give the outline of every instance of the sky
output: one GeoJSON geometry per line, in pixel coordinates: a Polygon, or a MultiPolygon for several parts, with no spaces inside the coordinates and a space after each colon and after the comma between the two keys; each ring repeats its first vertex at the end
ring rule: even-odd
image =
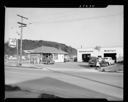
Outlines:
{"type": "Polygon", "coordinates": [[[123,46],[123,6],[119,5],[112,5],[105,8],[15,8],[7,7],[5,10],[5,42],[6,42],[11,38],[18,38],[19,40],[20,36],[17,34],[20,34],[20,30],[19,25],[20,24],[16,23],[21,21],[21,19],[17,14],[21,15],[28,18],[28,20],[24,19],[22,22],[28,24],[26,25],[28,26],[23,28],[23,39],[40,40],[53,41],[65,44],[69,46],[73,47],[77,49],[82,47],[83,48],[93,47],[97,46],[106,47],[110,47],[123,46]]]}

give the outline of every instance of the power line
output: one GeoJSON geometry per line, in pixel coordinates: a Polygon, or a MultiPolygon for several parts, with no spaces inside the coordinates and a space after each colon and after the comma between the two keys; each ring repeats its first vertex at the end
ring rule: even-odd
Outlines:
{"type": "MultiPolygon", "coordinates": [[[[46,24],[53,23],[58,23],[65,22],[63,23],[68,22],[75,22],[87,20],[93,20],[103,18],[112,17],[117,16],[121,16],[122,14],[123,13],[120,13],[111,15],[97,16],[90,17],[84,18],[86,17],[81,18],[77,18],[64,20],[60,20],[52,21],[44,22],[38,21],[40,22],[35,22],[35,24],[38,23],[46,24]]],[[[63,19],[62,17],[61,19],[63,19]]],[[[64,19],[65,19],[65,18],[64,17],[64,19]]]]}

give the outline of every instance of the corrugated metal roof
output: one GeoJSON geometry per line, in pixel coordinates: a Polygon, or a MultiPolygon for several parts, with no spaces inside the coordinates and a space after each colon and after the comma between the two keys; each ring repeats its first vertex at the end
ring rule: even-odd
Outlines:
{"type": "Polygon", "coordinates": [[[55,53],[68,54],[68,53],[53,47],[42,46],[35,49],[29,50],[26,50],[31,53],[55,53]]]}

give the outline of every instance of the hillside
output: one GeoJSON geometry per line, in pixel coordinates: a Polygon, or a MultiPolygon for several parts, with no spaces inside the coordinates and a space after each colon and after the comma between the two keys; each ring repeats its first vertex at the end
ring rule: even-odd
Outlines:
{"type": "MultiPolygon", "coordinates": [[[[45,46],[54,47],[58,49],[60,49],[68,53],[70,56],[75,55],[76,55],[77,52],[76,49],[71,47],[64,44],[59,43],[55,42],[40,40],[30,40],[24,39],[23,42],[23,50],[30,50],[41,46],[45,46]]],[[[5,54],[12,55],[16,54],[17,52],[16,53],[16,48],[12,48],[8,46],[8,43],[5,43],[5,50],[4,48],[5,54]]],[[[20,41],[19,39],[18,43],[19,49],[20,47],[20,41]]]]}

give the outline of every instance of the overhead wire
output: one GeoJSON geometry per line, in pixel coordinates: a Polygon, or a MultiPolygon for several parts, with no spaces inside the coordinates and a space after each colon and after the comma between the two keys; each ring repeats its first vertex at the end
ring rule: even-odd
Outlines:
{"type": "Polygon", "coordinates": [[[72,18],[68,19],[64,18],[64,17],[60,19],[64,19],[65,20],[60,20],[48,21],[49,22],[44,21],[46,22],[42,21],[41,23],[41,21],[35,22],[32,23],[39,24],[37,23],[41,24],[45,24],[56,23],[62,23],[71,22],[75,22],[87,20],[91,20],[92,19],[93,20],[103,18],[112,17],[116,16],[120,16],[124,13],[116,13],[118,14],[106,15],[100,16],[86,17],[80,18],[76,18],[70,19],[72,18]]]}

